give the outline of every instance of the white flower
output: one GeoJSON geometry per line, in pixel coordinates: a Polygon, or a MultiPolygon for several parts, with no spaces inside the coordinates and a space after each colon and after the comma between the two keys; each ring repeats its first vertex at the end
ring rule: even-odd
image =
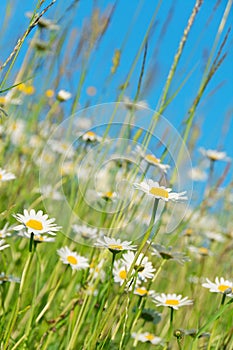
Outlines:
{"type": "Polygon", "coordinates": [[[116,192],[108,191],[106,192],[97,192],[98,196],[107,201],[113,201],[117,198],[117,194],[116,192]]]}
{"type": "Polygon", "coordinates": [[[207,277],[206,279],[207,283],[203,283],[202,286],[209,289],[210,292],[226,294],[223,292],[226,292],[229,288],[229,293],[227,293],[227,295],[233,297],[233,282],[228,281],[230,280],[225,280],[222,276],[220,279],[217,277],[215,278],[215,282],[211,282],[207,277]]]}
{"type": "Polygon", "coordinates": [[[32,209],[29,211],[25,209],[23,216],[22,214],[18,214],[14,215],[17,221],[18,221],[23,224],[14,227],[14,230],[19,231],[26,229],[29,234],[34,233],[34,235],[40,235],[46,233],[53,235],[55,235],[54,231],[55,232],[59,231],[61,228],[54,223],[55,219],[56,218],[48,219],[48,214],[43,214],[43,210],[40,210],[36,213],[34,209],[32,209]]]}
{"type": "Polygon", "coordinates": [[[143,100],[134,102],[135,101],[130,100],[130,98],[125,96],[123,99],[123,101],[125,105],[125,107],[129,109],[129,110],[133,109],[135,110],[139,110],[148,109],[149,108],[147,102],[143,100]]]}
{"type": "Polygon", "coordinates": [[[97,265],[94,259],[90,264],[90,274],[94,279],[101,278],[99,279],[103,282],[105,278],[105,272],[103,268],[105,261],[104,259],[101,259],[99,263],[97,265]]]}
{"type": "Polygon", "coordinates": [[[95,239],[97,237],[98,233],[98,229],[96,228],[92,228],[85,225],[80,225],[74,224],[72,227],[73,230],[76,235],[80,235],[82,238],[87,239],[95,239]]]}
{"type": "MultiPolygon", "coordinates": [[[[121,259],[114,262],[113,270],[114,282],[119,284],[122,285],[129,276],[128,275],[129,269],[125,263],[122,259],[121,259]]],[[[132,290],[132,288],[134,284],[135,283],[131,281],[133,280],[131,279],[127,282],[126,287],[129,287],[129,290],[132,290]]],[[[135,285],[136,284],[135,288],[136,287],[139,287],[138,286],[141,282],[137,277],[135,285]]],[[[133,269],[132,274],[132,276],[135,271],[133,269]]]]}
{"type": "Polygon", "coordinates": [[[82,140],[88,142],[88,141],[91,142],[96,142],[96,141],[100,142],[102,139],[102,137],[101,137],[94,132],[93,131],[89,131],[83,134],[82,135],[82,140]]]}
{"type": "MultiPolygon", "coordinates": [[[[139,279],[145,281],[147,281],[147,279],[152,279],[154,276],[155,269],[154,269],[152,264],[149,260],[148,262],[148,257],[141,253],[140,253],[134,265],[134,270],[137,271],[139,279]]],[[[123,262],[126,266],[128,271],[129,271],[134,260],[135,256],[136,255],[132,252],[130,251],[124,254],[123,253],[122,260],[123,262]]]]}
{"type": "MultiPolygon", "coordinates": [[[[53,237],[49,237],[43,234],[44,235],[35,235],[34,237],[34,241],[39,242],[37,243],[48,242],[55,242],[55,238],[53,237]]],[[[29,232],[23,231],[19,231],[18,236],[24,237],[30,239],[31,239],[31,234],[27,233],[29,232]]]]}
{"type": "Polygon", "coordinates": [[[162,293],[161,295],[155,295],[157,296],[153,297],[153,301],[156,305],[157,306],[163,306],[170,307],[176,310],[178,310],[178,308],[183,306],[192,305],[193,303],[193,301],[192,300],[188,300],[188,297],[186,297],[182,298],[182,295],[170,294],[166,294],[162,293]]]}
{"type": "Polygon", "coordinates": [[[135,287],[134,294],[138,295],[142,297],[146,296],[153,295],[155,294],[154,290],[148,290],[144,287],[137,287],[136,289],[135,287]]]}
{"type": "Polygon", "coordinates": [[[165,201],[178,201],[187,200],[188,198],[186,195],[185,197],[186,191],[178,193],[174,192],[170,192],[173,190],[171,188],[167,188],[163,186],[160,186],[158,182],[154,182],[153,180],[149,179],[148,182],[144,181],[140,183],[135,183],[133,184],[135,188],[144,192],[148,195],[155,198],[164,200],[165,201]]]}
{"type": "Polygon", "coordinates": [[[1,168],[0,169],[0,182],[3,182],[13,180],[16,178],[15,175],[10,172],[5,172],[7,171],[1,168]]]}
{"type": "Polygon", "coordinates": [[[72,96],[72,94],[71,93],[67,91],[62,89],[63,90],[60,90],[57,94],[57,99],[61,102],[63,102],[69,100],[72,96]]]}
{"type": "Polygon", "coordinates": [[[9,231],[13,230],[14,227],[12,226],[9,227],[9,223],[6,223],[2,229],[0,229],[0,238],[4,238],[10,236],[11,236],[11,232],[9,231]]]}
{"type": "Polygon", "coordinates": [[[70,159],[71,158],[75,155],[75,151],[72,145],[72,144],[69,143],[64,141],[56,140],[50,140],[49,142],[50,148],[51,146],[52,151],[56,152],[59,154],[65,155],[66,157],[70,159]]]}
{"type": "Polygon", "coordinates": [[[132,245],[132,242],[130,241],[122,241],[119,239],[112,238],[105,236],[101,239],[97,239],[97,241],[94,246],[101,247],[109,249],[112,252],[120,252],[126,250],[135,250],[136,248],[136,246],[132,245]]]}
{"type": "Polygon", "coordinates": [[[207,178],[207,173],[199,168],[197,167],[193,167],[189,172],[189,177],[194,181],[205,181],[207,178]]]}
{"type": "Polygon", "coordinates": [[[138,152],[141,157],[149,164],[157,167],[166,174],[168,169],[170,168],[170,165],[161,163],[161,159],[158,158],[152,154],[146,154],[146,153],[141,147],[137,145],[136,148],[136,152],[138,152]]]}
{"type": "Polygon", "coordinates": [[[79,255],[75,252],[72,252],[66,245],[65,247],[58,250],[57,251],[58,255],[60,256],[60,260],[65,264],[69,264],[73,270],[79,270],[84,269],[89,267],[88,259],[84,257],[79,255]]]}
{"type": "Polygon", "coordinates": [[[64,199],[64,195],[60,194],[62,193],[60,192],[54,188],[50,185],[45,185],[40,187],[40,191],[43,196],[47,198],[49,198],[53,200],[60,200],[64,199]]]}
{"type": "Polygon", "coordinates": [[[8,248],[10,245],[9,244],[5,244],[4,246],[5,241],[6,240],[2,239],[0,241],[0,251],[6,249],[4,248],[8,248]]]}
{"type": "Polygon", "coordinates": [[[195,254],[199,257],[203,257],[208,256],[214,255],[213,254],[208,248],[203,246],[197,247],[191,245],[191,246],[188,247],[189,251],[195,254]]]}
{"type": "Polygon", "coordinates": [[[17,145],[18,145],[24,140],[25,134],[25,130],[26,124],[24,120],[20,119],[16,120],[11,120],[11,122],[9,122],[9,124],[7,128],[7,132],[9,133],[11,140],[12,144],[17,145]]]}
{"type": "Polygon", "coordinates": [[[158,337],[153,334],[148,332],[143,332],[145,333],[132,333],[132,337],[138,341],[145,342],[149,342],[155,345],[162,343],[162,338],[158,337]]]}
{"type": "Polygon", "coordinates": [[[211,149],[205,150],[207,149],[201,148],[198,150],[203,154],[201,155],[205,156],[211,160],[214,161],[220,160],[225,161],[229,161],[232,159],[228,157],[227,158],[226,152],[221,152],[211,149]]]}

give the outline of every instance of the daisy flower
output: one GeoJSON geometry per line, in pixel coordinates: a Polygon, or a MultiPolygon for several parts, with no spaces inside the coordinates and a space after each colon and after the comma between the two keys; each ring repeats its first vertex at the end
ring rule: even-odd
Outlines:
{"type": "Polygon", "coordinates": [[[138,152],[141,157],[149,164],[159,168],[162,171],[166,174],[168,169],[170,168],[170,165],[161,163],[161,159],[157,158],[155,155],[148,153],[150,154],[146,154],[146,153],[140,146],[136,146],[136,152],[138,152]]]}
{"type": "Polygon", "coordinates": [[[69,100],[72,96],[72,94],[71,93],[67,91],[62,89],[63,90],[58,91],[57,96],[56,96],[58,101],[63,102],[69,100]]]}
{"type": "MultiPolygon", "coordinates": [[[[43,234],[44,235],[39,235],[39,234],[34,236],[34,241],[38,243],[47,242],[55,242],[55,238],[53,237],[49,237],[43,234]]],[[[21,236],[26,238],[31,239],[31,234],[27,233],[29,232],[24,231],[20,231],[18,234],[18,236],[21,236]]]]}
{"type": "Polygon", "coordinates": [[[0,229],[0,238],[4,238],[8,236],[11,236],[11,232],[9,231],[13,230],[14,227],[12,226],[9,227],[9,223],[6,223],[2,229],[0,229]]]}
{"type": "Polygon", "coordinates": [[[90,273],[91,275],[94,279],[101,278],[99,279],[103,282],[105,278],[105,272],[103,268],[105,261],[104,259],[101,259],[99,263],[96,263],[95,260],[92,260],[91,264],[90,262],[90,273]]]}
{"type": "Polygon", "coordinates": [[[119,239],[112,238],[105,236],[101,239],[97,239],[97,241],[95,244],[95,246],[109,249],[111,252],[116,253],[126,250],[135,250],[136,248],[136,246],[132,245],[132,242],[130,241],[122,241],[119,239]]]}
{"type": "Polygon", "coordinates": [[[153,290],[148,290],[144,287],[137,287],[136,289],[135,287],[134,294],[141,296],[142,297],[143,297],[155,294],[155,291],[153,290]]]}
{"type": "Polygon", "coordinates": [[[16,178],[14,174],[10,172],[5,172],[7,171],[1,168],[0,169],[0,182],[3,182],[13,180],[16,178]]]}
{"type": "Polygon", "coordinates": [[[226,152],[221,152],[211,149],[205,150],[207,149],[201,148],[199,150],[202,154],[202,155],[207,157],[208,158],[212,161],[216,161],[218,160],[225,161],[229,161],[232,159],[228,157],[227,158],[226,152]]]}
{"type": "Polygon", "coordinates": [[[153,344],[153,345],[157,345],[162,343],[162,338],[158,337],[151,333],[147,332],[143,333],[132,333],[132,338],[136,339],[138,341],[144,342],[142,343],[149,342],[153,344]]]}
{"type": "Polygon", "coordinates": [[[59,231],[61,228],[54,223],[55,219],[55,218],[48,219],[48,215],[43,213],[42,209],[37,212],[33,209],[29,211],[25,209],[24,210],[24,214],[17,214],[13,216],[18,220],[21,224],[15,227],[14,226],[14,230],[19,231],[27,229],[27,231],[30,235],[32,233],[35,235],[40,235],[45,233],[53,235],[55,235],[55,232],[59,231]]]}
{"type": "Polygon", "coordinates": [[[178,310],[179,308],[179,307],[191,305],[193,304],[193,301],[188,299],[188,297],[186,297],[182,298],[182,295],[170,294],[166,294],[162,293],[161,295],[155,295],[157,296],[153,297],[153,301],[156,305],[157,306],[164,306],[172,308],[175,310],[178,310]]]}
{"type": "Polygon", "coordinates": [[[88,142],[97,142],[95,141],[100,142],[102,139],[102,137],[98,136],[96,133],[92,131],[89,131],[85,133],[82,136],[82,140],[88,142]]]}
{"type": "Polygon", "coordinates": [[[0,241],[0,251],[6,249],[4,248],[8,248],[10,245],[9,244],[5,244],[4,246],[5,241],[6,240],[2,239],[0,241]]]}
{"type": "MultiPolygon", "coordinates": [[[[139,256],[136,261],[134,266],[134,270],[138,272],[138,276],[140,280],[147,281],[147,279],[152,279],[154,275],[155,270],[153,267],[152,263],[149,261],[148,262],[148,257],[141,253],[140,252],[139,256]]],[[[132,252],[130,251],[124,254],[123,253],[122,260],[123,262],[126,266],[128,271],[129,271],[134,260],[135,256],[136,255],[132,252]]]]}
{"type": "Polygon", "coordinates": [[[84,257],[77,254],[76,252],[73,252],[66,246],[56,251],[60,257],[60,260],[65,264],[69,264],[73,270],[81,270],[89,267],[88,259],[84,257]]]}
{"type": "Polygon", "coordinates": [[[106,201],[114,201],[117,197],[117,196],[116,192],[109,191],[107,192],[97,192],[98,196],[105,200],[106,201]]]}
{"type": "MultiPolygon", "coordinates": [[[[119,284],[122,285],[129,276],[128,277],[128,272],[129,270],[124,262],[123,262],[121,258],[120,260],[114,262],[113,268],[113,272],[114,282],[119,284]]],[[[131,283],[132,281],[132,279],[127,282],[126,287],[129,287],[129,290],[132,290],[133,283],[131,283]]],[[[137,277],[136,284],[136,289],[141,282],[137,277]]]]}
{"type": "Polygon", "coordinates": [[[76,235],[80,235],[82,238],[87,239],[95,239],[97,237],[98,233],[98,229],[96,228],[92,228],[85,225],[80,225],[74,224],[72,227],[73,230],[76,235]]]}
{"type": "Polygon", "coordinates": [[[227,295],[233,297],[233,282],[228,281],[230,280],[225,280],[222,276],[221,278],[216,277],[215,280],[215,282],[211,282],[207,277],[206,279],[207,283],[203,283],[202,286],[209,289],[210,292],[226,294],[224,293],[228,290],[229,290],[229,294],[228,292],[227,295]]]}
{"type": "Polygon", "coordinates": [[[3,272],[1,272],[0,275],[0,285],[6,282],[11,282],[20,283],[20,278],[12,276],[13,275],[8,275],[8,276],[3,272]]]}
{"type": "Polygon", "coordinates": [[[135,183],[133,184],[135,188],[142,191],[148,195],[155,198],[164,200],[165,201],[178,201],[187,200],[188,198],[186,195],[185,197],[186,191],[178,193],[174,192],[170,192],[173,190],[171,188],[167,188],[163,186],[160,186],[158,182],[154,182],[154,181],[150,179],[146,182],[147,181],[143,181],[140,183],[135,183]]]}

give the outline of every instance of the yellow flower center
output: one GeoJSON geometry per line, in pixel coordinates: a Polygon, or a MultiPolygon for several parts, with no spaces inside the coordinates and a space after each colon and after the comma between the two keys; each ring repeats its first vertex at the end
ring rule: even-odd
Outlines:
{"type": "Polygon", "coordinates": [[[111,191],[104,193],[104,195],[103,196],[108,198],[112,198],[113,194],[113,192],[109,192],[111,191]]]}
{"type": "Polygon", "coordinates": [[[75,265],[79,262],[78,261],[74,256],[67,256],[67,260],[70,264],[75,265]]]}
{"type": "Polygon", "coordinates": [[[0,174],[0,181],[2,178],[2,174],[0,174]]]}
{"type": "Polygon", "coordinates": [[[143,296],[148,294],[148,291],[140,288],[138,288],[137,287],[136,292],[142,296],[143,296]]]}
{"type": "Polygon", "coordinates": [[[35,238],[39,241],[44,241],[44,237],[43,236],[39,236],[35,238]]]}
{"type": "Polygon", "coordinates": [[[122,245],[117,245],[111,244],[107,247],[111,250],[123,250],[123,249],[122,245]]]}
{"type": "Polygon", "coordinates": [[[47,89],[45,93],[48,98],[52,98],[54,95],[54,91],[52,89],[48,89],[48,91],[47,89]]]}
{"type": "Polygon", "coordinates": [[[145,158],[148,162],[152,162],[157,164],[160,163],[160,159],[156,158],[154,155],[150,154],[148,155],[146,155],[145,158]]]}
{"type": "Polygon", "coordinates": [[[94,132],[90,131],[89,131],[85,134],[91,137],[95,137],[96,134],[94,132]]]}
{"type": "Polygon", "coordinates": [[[126,279],[127,275],[126,271],[124,270],[123,270],[119,272],[119,277],[122,279],[126,279]]]}
{"type": "Polygon", "coordinates": [[[150,334],[149,334],[144,337],[150,341],[154,339],[155,338],[154,335],[150,334]]]}
{"type": "Polygon", "coordinates": [[[230,288],[233,289],[229,286],[225,285],[220,285],[219,284],[218,289],[220,292],[224,292],[226,290],[230,288]]]}
{"type": "Polygon", "coordinates": [[[168,191],[162,188],[159,188],[153,187],[148,191],[152,194],[156,196],[158,196],[164,198],[168,198],[169,196],[169,195],[168,191]]]}
{"type": "Polygon", "coordinates": [[[203,247],[200,247],[199,249],[199,253],[203,255],[208,255],[209,252],[207,248],[203,247]]]}
{"type": "Polygon", "coordinates": [[[185,233],[187,236],[191,236],[193,232],[193,229],[189,228],[187,228],[185,233]]]}
{"type": "Polygon", "coordinates": [[[165,303],[166,305],[170,305],[174,306],[179,305],[179,301],[175,299],[167,299],[165,303]]]}
{"type": "Polygon", "coordinates": [[[33,219],[31,219],[27,221],[25,225],[30,228],[35,230],[39,230],[38,231],[43,229],[43,226],[41,222],[37,220],[33,219]]]}
{"type": "Polygon", "coordinates": [[[4,105],[6,101],[6,98],[2,96],[0,96],[0,104],[3,104],[4,105]]]}

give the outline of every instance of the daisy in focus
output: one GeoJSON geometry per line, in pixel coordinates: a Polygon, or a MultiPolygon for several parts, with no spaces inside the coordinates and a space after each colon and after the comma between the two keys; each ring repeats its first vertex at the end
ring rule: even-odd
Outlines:
{"type": "MultiPolygon", "coordinates": [[[[134,271],[138,273],[138,277],[140,280],[147,281],[147,279],[152,279],[154,275],[155,270],[152,264],[149,260],[147,256],[144,256],[144,254],[140,253],[134,265],[134,271]]],[[[133,263],[135,256],[136,255],[132,252],[130,251],[122,255],[122,260],[125,265],[126,266],[128,271],[129,271],[133,263]]]]}
{"type": "Polygon", "coordinates": [[[228,296],[233,297],[233,282],[228,281],[230,280],[226,280],[222,277],[220,278],[216,277],[215,280],[215,282],[211,282],[207,277],[206,279],[207,283],[203,283],[202,285],[204,288],[208,288],[210,292],[217,293],[225,294],[228,296]],[[229,293],[226,292],[230,291],[229,292],[229,293]]]}
{"type": "Polygon", "coordinates": [[[157,345],[162,343],[162,338],[158,337],[153,334],[148,332],[143,332],[145,333],[132,333],[132,338],[136,339],[136,341],[139,341],[145,343],[145,342],[149,342],[154,345],[157,345]]]}
{"type": "Polygon", "coordinates": [[[193,301],[188,299],[188,297],[186,297],[182,298],[182,295],[170,294],[166,294],[162,293],[161,295],[155,295],[157,296],[153,297],[153,301],[156,305],[157,306],[164,306],[172,308],[175,310],[178,310],[179,308],[179,307],[192,305],[193,303],[193,301]]]}
{"type": "Polygon", "coordinates": [[[57,235],[54,233],[58,231],[62,228],[54,224],[55,218],[48,219],[48,215],[44,214],[42,210],[39,210],[37,213],[33,208],[29,211],[25,209],[24,210],[24,214],[18,214],[14,215],[15,219],[21,223],[20,225],[14,227],[14,230],[19,231],[24,230],[26,229],[29,234],[33,233],[35,235],[40,235],[46,233],[52,235],[57,235]]]}
{"type": "Polygon", "coordinates": [[[171,192],[172,190],[171,188],[167,188],[163,186],[160,186],[158,182],[154,182],[154,181],[150,179],[146,182],[147,181],[143,181],[140,183],[135,183],[133,184],[135,188],[142,191],[148,195],[155,198],[164,200],[165,201],[173,201],[175,202],[179,201],[186,200],[189,198],[186,196],[185,197],[186,191],[180,192],[181,193],[171,192]]]}
{"type": "Polygon", "coordinates": [[[60,259],[64,264],[68,264],[71,266],[72,270],[80,270],[85,269],[89,267],[88,259],[84,257],[79,255],[75,252],[73,252],[66,246],[56,251],[60,257],[60,259]]]}
{"type": "Polygon", "coordinates": [[[5,172],[7,171],[1,168],[0,169],[0,182],[3,182],[13,180],[16,178],[14,174],[10,172],[5,172]]]}
{"type": "Polygon", "coordinates": [[[141,296],[139,297],[143,297],[151,295],[154,295],[155,293],[155,291],[153,290],[148,290],[144,287],[137,287],[136,289],[135,287],[134,294],[141,296]]]}
{"type": "Polygon", "coordinates": [[[130,241],[122,241],[119,239],[112,238],[105,236],[101,239],[97,239],[97,241],[95,244],[96,247],[100,247],[109,249],[112,253],[117,253],[126,250],[135,250],[136,248],[136,246],[132,245],[132,242],[130,241]]]}

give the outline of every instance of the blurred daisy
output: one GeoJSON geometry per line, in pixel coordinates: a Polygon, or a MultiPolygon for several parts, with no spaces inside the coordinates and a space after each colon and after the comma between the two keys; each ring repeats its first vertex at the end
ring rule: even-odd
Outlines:
{"type": "Polygon", "coordinates": [[[153,290],[148,290],[144,287],[137,287],[136,289],[135,287],[134,294],[141,296],[142,297],[143,297],[151,295],[154,295],[155,293],[155,291],[153,290]]]}
{"type": "Polygon", "coordinates": [[[9,223],[6,223],[2,229],[0,229],[0,238],[3,238],[11,236],[12,232],[11,234],[11,230],[15,229],[14,228],[13,226],[9,226],[9,223]]]}
{"type": "MultiPolygon", "coordinates": [[[[34,241],[38,243],[47,242],[55,242],[55,238],[54,237],[50,237],[43,234],[44,235],[35,235],[34,237],[34,241]]],[[[31,234],[27,233],[29,232],[24,231],[20,231],[18,234],[18,236],[21,236],[26,238],[31,239],[31,234]]]]}
{"type": "Polygon", "coordinates": [[[188,248],[190,251],[191,252],[195,254],[199,257],[201,257],[212,256],[213,254],[208,248],[204,246],[198,247],[193,246],[189,246],[188,248]]]}
{"type": "Polygon", "coordinates": [[[117,196],[116,192],[109,191],[107,192],[97,192],[98,196],[107,201],[114,201],[117,197],[117,196]]]}
{"type": "Polygon", "coordinates": [[[104,259],[101,259],[97,264],[95,260],[93,260],[90,264],[90,272],[91,276],[95,279],[100,278],[101,281],[103,282],[105,278],[105,272],[103,268],[105,261],[104,259]]]}
{"type": "Polygon", "coordinates": [[[20,278],[12,276],[13,275],[8,275],[8,276],[3,272],[1,272],[0,275],[0,285],[6,282],[11,282],[20,283],[20,278]]]}
{"type": "Polygon", "coordinates": [[[133,184],[135,188],[144,192],[148,195],[155,198],[164,200],[165,201],[178,201],[187,200],[188,198],[186,195],[185,197],[186,191],[178,193],[172,192],[171,193],[172,189],[171,188],[167,188],[163,186],[160,186],[158,182],[154,182],[153,180],[149,179],[148,182],[144,181],[140,183],[135,183],[133,184]]]}
{"type": "Polygon", "coordinates": [[[65,264],[69,264],[73,270],[80,270],[85,269],[89,267],[88,259],[84,257],[77,254],[76,252],[72,252],[66,245],[65,247],[58,250],[57,251],[58,255],[60,256],[60,260],[65,264]]]}
{"type": "Polygon", "coordinates": [[[199,150],[202,154],[204,156],[208,158],[212,161],[219,161],[217,160],[225,161],[229,161],[232,159],[228,157],[227,158],[226,152],[221,152],[211,149],[205,150],[207,149],[201,148],[199,150]]]}
{"type": "Polygon", "coordinates": [[[5,241],[6,240],[2,239],[0,241],[0,251],[5,249],[9,247],[10,245],[9,244],[5,244],[4,245],[5,241]]]}
{"type": "Polygon", "coordinates": [[[128,97],[125,96],[123,99],[123,101],[125,105],[126,108],[130,110],[132,109],[136,110],[140,110],[147,109],[149,108],[147,102],[143,100],[139,101],[136,101],[136,102],[132,100],[128,97]]]}
{"type": "Polygon", "coordinates": [[[153,297],[153,301],[156,305],[157,306],[163,306],[170,307],[176,310],[180,309],[179,308],[179,307],[191,305],[193,304],[193,301],[188,299],[188,297],[186,297],[182,298],[182,295],[170,294],[166,294],[162,293],[161,295],[155,295],[157,296],[153,297]]]}
{"type": "Polygon", "coordinates": [[[14,226],[14,230],[18,231],[26,229],[29,234],[33,233],[35,235],[40,235],[45,233],[53,235],[55,235],[55,232],[59,231],[61,228],[54,223],[55,219],[55,218],[48,219],[48,215],[47,214],[43,214],[43,210],[40,210],[36,213],[34,209],[28,210],[24,209],[24,214],[18,214],[14,215],[17,221],[18,221],[23,224],[21,224],[15,227],[14,226]]]}
{"type": "Polygon", "coordinates": [[[62,89],[63,90],[58,91],[57,96],[56,96],[58,101],[63,102],[69,100],[72,96],[72,94],[71,93],[67,91],[62,89]]]}
{"type": "Polygon", "coordinates": [[[95,239],[97,237],[98,233],[98,229],[96,228],[92,228],[85,225],[80,225],[74,224],[72,227],[73,230],[75,234],[80,236],[85,239],[95,239]]]}
{"type": "Polygon", "coordinates": [[[82,140],[88,142],[97,142],[95,141],[100,142],[102,139],[102,137],[97,135],[96,133],[92,131],[89,131],[85,133],[82,136],[82,140]]]}
{"type": "Polygon", "coordinates": [[[70,143],[58,140],[50,140],[49,142],[50,148],[51,146],[52,151],[56,152],[59,154],[65,155],[67,158],[71,158],[75,155],[75,151],[73,147],[70,143]]]}
{"type": "MultiPolygon", "coordinates": [[[[137,271],[139,279],[145,281],[147,281],[147,279],[152,279],[154,275],[155,270],[153,267],[152,263],[149,261],[147,256],[144,256],[144,254],[140,253],[134,265],[134,270],[137,271]]],[[[128,271],[129,271],[131,267],[135,257],[135,254],[130,251],[124,254],[123,253],[122,260],[123,262],[126,266],[128,271]]]]}
{"type": "Polygon", "coordinates": [[[146,342],[150,342],[151,344],[156,345],[161,344],[163,342],[162,338],[158,337],[151,333],[147,332],[143,333],[132,333],[132,338],[137,339],[135,340],[140,341],[144,343],[146,342]]]}
{"type": "Polygon", "coordinates": [[[165,173],[167,173],[167,171],[170,167],[170,165],[161,163],[161,159],[158,158],[152,154],[146,154],[146,153],[140,146],[136,146],[136,150],[142,158],[143,159],[149,164],[157,167],[162,171],[165,173]]]}
{"type": "Polygon", "coordinates": [[[188,172],[190,178],[194,181],[205,181],[207,178],[207,173],[204,171],[197,167],[193,167],[189,172],[189,174],[188,172]]]}
{"type": "Polygon", "coordinates": [[[48,185],[43,185],[45,186],[41,186],[39,191],[45,198],[49,198],[53,200],[60,200],[64,199],[64,195],[53,187],[54,186],[48,185]]]}
{"type": "Polygon", "coordinates": [[[0,182],[3,182],[13,180],[16,178],[14,174],[10,172],[5,172],[7,171],[1,168],[0,169],[0,182]]]}
{"type": "Polygon", "coordinates": [[[157,244],[152,244],[151,246],[152,254],[165,260],[174,260],[182,264],[185,262],[190,261],[190,259],[181,252],[172,252],[172,247],[169,247],[167,248],[161,245],[157,244]]]}
{"type": "Polygon", "coordinates": [[[210,292],[226,294],[229,296],[233,297],[233,282],[228,281],[230,280],[225,280],[222,276],[220,279],[217,277],[215,278],[215,282],[211,282],[207,277],[206,279],[207,283],[203,283],[202,286],[209,289],[210,292]],[[228,291],[229,289],[229,293],[225,293],[228,291]]]}
{"type": "Polygon", "coordinates": [[[209,240],[213,242],[214,241],[222,243],[225,242],[226,239],[222,234],[213,232],[204,232],[204,236],[208,238],[209,240]]]}
{"type": "Polygon", "coordinates": [[[136,246],[132,245],[132,242],[130,241],[122,241],[119,239],[112,238],[105,236],[101,239],[97,239],[97,241],[95,244],[95,246],[109,249],[111,252],[116,253],[126,250],[135,250],[136,248],[136,246]]]}

